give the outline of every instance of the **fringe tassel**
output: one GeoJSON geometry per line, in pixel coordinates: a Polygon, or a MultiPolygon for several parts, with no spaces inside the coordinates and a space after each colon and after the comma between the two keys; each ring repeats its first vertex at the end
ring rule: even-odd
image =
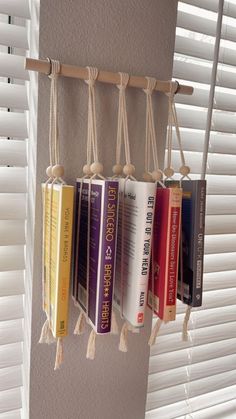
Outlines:
{"type": "Polygon", "coordinates": [[[162,324],[162,320],[160,319],[158,319],[155,324],[152,330],[149,340],[148,345],[149,343],[149,347],[150,346],[154,345],[158,334],[161,326],[162,324]]]}
{"type": "Polygon", "coordinates": [[[94,330],[92,328],[88,341],[86,357],[87,359],[94,360],[95,356],[95,348],[96,334],[94,330]]]}
{"type": "Polygon", "coordinates": [[[127,352],[128,351],[127,342],[127,337],[129,329],[129,324],[125,321],[122,327],[120,335],[119,350],[123,352],[127,352]]]}
{"type": "Polygon", "coordinates": [[[119,334],[119,330],[117,321],[116,314],[113,308],[112,312],[111,325],[111,334],[117,335],[119,334]]]}
{"type": "Polygon", "coordinates": [[[81,311],[75,326],[74,333],[76,335],[80,335],[84,333],[85,329],[85,321],[86,319],[84,313],[81,311]]]}
{"type": "Polygon", "coordinates": [[[60,369],[60,367],[63,361],[63,345],[62,338],[58,338],[57,341],[56,356],[54,370],[56,370],[60,369]]]}
{"type": "Polygon", "coordinates": [[[130,331],[134,334],[139,334],[140,332],[140,328],[135,327],[129,324],[128,327],[128,331],[130,331]]]}
{"type": "Polygon", "coordinates": [[[49,321],[47,318],[44,324],[43,324],[39,341],[40,344],[44,343],[49,344],[51,344],[55,342],[55,339],[50,328],[49,321]]]}
{"type": "Polygon", "coordinates": [[[189,336],[188,333],[188,325],[191,313],[192,306],[191,308],[191,306],[187,306],[187,307],[184,319],[183,325],[182,336],[182,340],[184,341],[188,341],[189,336]]]}

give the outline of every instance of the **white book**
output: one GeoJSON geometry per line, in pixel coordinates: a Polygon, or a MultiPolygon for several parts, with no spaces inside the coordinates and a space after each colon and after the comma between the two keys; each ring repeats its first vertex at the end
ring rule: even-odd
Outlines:
{"type": "Polygon", "coordinates": [[[144,323],[144,319],[147,297],[150,262],[153,226],[154,211],[156,195],[156,185],[153,183],[142,182],[120,179],[119,221],[118,228],[118,238],[114,300],[121,314],[129,323],[135,327],[142,327],[144,323]],[[120,267],[123,260],[123,269],[120,267]],[[122,227],[122,218],[123,220],[123,230],[122,227]],[[121,255],[123,247],[123,256],[121,255]]]}

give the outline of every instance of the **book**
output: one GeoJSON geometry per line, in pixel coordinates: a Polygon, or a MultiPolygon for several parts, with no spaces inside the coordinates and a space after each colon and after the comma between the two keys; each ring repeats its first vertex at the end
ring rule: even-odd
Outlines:
{"type": "Polygon", "coordinates": [[[165,322],[175,320],[176,314],[177,284],[179,252],[180,228],[181,213],[182,191],[180,188],[165,188],[157,187],[156,196],[156,204],[154,222],[154,231],[152,251],[152,263],[149,280],[148,305],[157,314],[159,318],[165,322]]]}
{"type": "Polygon", "coordinates": [[[49,184],[45,187],[44,183],[42,187],[44,202],[43,202],[45,214],[44,255],[44,302],[44,308],[49,317],[51,330],[55,338],[67,336],[68,331],[68,303],[70,283],[71,265],[72,241],[73,212],[74,194],[74,187],[69,185],[49,184]],[[48,299],[50,302],[50,307],[48,304],[48,299]]]}
{"type": "Polygon", "coordinates": [[[147,300],[148,280],[150,264],[151,245],[153,226],[156,187],[154,183],[140,182],[128,180],[120,179],[120,198],[119,221],[115,288],[114,293],[114,297],[115,303],[123,317],[134,327],[141,327],[144,325],[145,311],[147,300]],[[122,230],[122,216],[123,218],[123,233],[122,230]],[[123,264],[123,269],[120,265],[123,264]]]}
{"type": "Polygon", "coordinates": [[[74,281],[73,291],[75,300],[77,301],[82,309],[87,315],[90,323],[96,332],[99,334],[109,333],[111,329],[111,322],[115,267],[118,214],[118,205],[119,183],[114,180],[103,180],[95,179],[91,181],[88,179],[77,179],[76,187],[77,203],[77,228],[75,239],[77,244],[75,258],[74,281]],[[89,272],[87,272],[88,255],[89,257],[89,272]],[[90,237],[88,246],[88,227],[90,237]],[[87,218],[90,211],[90,219],[87,218]],[[87,282],[89,286],[87,290],[87,282]]]}
{"type": "MultiPolygon", "coordinates": [[[[194,307],[198,307],[202,305],[203,272],[204,242],[205,222],[206,188],[206,180],[184,180],[180,183],[183,190],[182,215],[182,243],[180,262],[178,286],[178,299],[182,300],[184,303],[194,307]]],[[[178,185],[178,182],[173,184],[178,185]]]]}

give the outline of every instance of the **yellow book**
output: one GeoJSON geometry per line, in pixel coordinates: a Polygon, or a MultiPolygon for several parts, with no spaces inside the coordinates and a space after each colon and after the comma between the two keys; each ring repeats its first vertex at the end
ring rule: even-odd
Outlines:
{"type": "Polygon", "coordinates": [[[73,210],[74,198],[74,187],[67,185],[51,184],[48,184],[45,191],[45,183],[42,186],[43,191],[44,211],[45,216],[44,249],[44,288],[43,292],[44,298],[44,309],[48,315],[50,320],[50,327],[55,338],[59,337],[63,337],[67,335],[68,321],[68,308],[70,281],[71,265],[72,241],[73,210]]]}

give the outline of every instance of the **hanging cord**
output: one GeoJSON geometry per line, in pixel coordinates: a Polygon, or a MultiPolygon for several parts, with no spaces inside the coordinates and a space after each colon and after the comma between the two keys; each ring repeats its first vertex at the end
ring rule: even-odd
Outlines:
{"type": "Polygon", "coordinates": [[[60,71],[60,64],[58,61],[50,60],[52,72],[50,76],[51,81],[50,94],[49,132],[49,158],[50,164],[46,171],[48,178],[44,185],[43,194],[43,226],[42,249],[42,268],[43,302],[43,308],[46,314],[47,318],[42,328],[41,335],[38,343],[53,343],[55,339],[52,334],[50,320],[50,306],[51,284],[50,278],[51,256],[50,234],[51,226],[51,209],[52,189],[51,189],[49,201],[49,208],[48,231],[49,239],[48,241],[46,235],[47,230],[46,223],[47,223],[46,214],[48,189],[48,185],[53,183],[53,168],[58,157],[58,148],[56,148],[57,152],[55,152],[57,131],[57,123],[56,119],[57,107],[57,76],[60,71]],[[48,251],[48,271],[46,268],[46,263],[45,259],[46,255],[45,250],[47,241],[49,242],[48,251]]]}
{"type": "MultiPolygon", "coordinates": [[[[89,166],[89,161],[93,153],[94,162],[90,166],[91,175],[88,186],[88,218],[87,241],[87,274],[86,278],[87,283],[86,286],[87,290],[86,311],[86,318],[88,322],[89,300],[89,289],[90,267],[90,238],[91,216],[91,192],[92,180],[97,177],[101,179],[105,179],[102,175],[103,169],[103,165],[99,162],[98,155],[97,125],[96,120],[95,87],[94,89],[95,84],[98,74],[98,69],[91,67],[87,67],[88,71],[88,80],[84,81],[88,84],[88,126],[87,159],[87,166],[89,166]]],[[[86,358],[93,360],[95,357],[95,351],[96,333],[92,328],[88,341],[86,358]]]]}
{"type": "MultiPolygon", "coordinates": [[[[122,215],[121,220],[121,255],[120,270],[121,292],[121,317],[123,317],[124,293],[124,233],[125,211],[125,195],[126,183],[128,179],[137,180],[134,178],[135,166],[131,163],[128,127],[127,111],[126,102],[126,96],[125,94],[129,79],[129,75],[125,73],[119,73],[120,77],[120,83],[117,87],[119,91],[118,116],[117,136],[116,153],[116,163],[113,168],[114,177],[120,177],[123,169],[123,174],[125,175],[124,188],[121,198],[121,211],[122,215]],[[121,161],[121,154],[122,140],[123,140],[125,155],[125,166],[122,168],[121,161]]],[[[125,321],[122,327],[120,337],[119,349],[124,352],[127,352],[127,339],[128,331],[134,331],[132,326],[126,321],[125,321]]],[[[117,331],[119,329],[115,326],[117,323],[114,310],[113,311],[113,331],[117,331]]]]}
{"type": "Polygon", "coordinates": [[[143,175],[143,179],[146,181],[161,181],[163,174],[159,167],[158,155],[157,150],[157,144],[154,119],[153,111],[152,94],[155,88],[156,84],[156,79],[151,77],[146,77],[147,81],[147,87],[143,90],[146,95],[146,125],[145,148],[145,172],[143,175]],[[152,149],[152,153],[153,165],[154,169],[151,173],[150,164],[151,154],[150,148],[152,149]]]}
{"type": "MultiPolygon", "coordinates": [[[[173,120],[175,127],[176,135],[179,147],[181,160],[181,166],[179,169],[179,171],[182,176],[180,180],[180,187],[182,187],[182,181],[185,177],[190,180],[191,180],[189,176],[190,171],[190,167],[186,165],[185,160],[179,127],[177,113],[174,99],[173,97],[172,106],[172,114],[173,120]]],[[[180,263],[180,270],[181,292],[181,297],[182,303],[184,300],[184,293],[183,270],[183,262],[182,239],[182,221],[181,219],[180,238],[180,255],[179,259],[180,263]]],[[[183,324],[182,337],[183,341],[188,341],[188,325],[191,313],[192,307],[188,305],[186,311],[183,324]]]]}

